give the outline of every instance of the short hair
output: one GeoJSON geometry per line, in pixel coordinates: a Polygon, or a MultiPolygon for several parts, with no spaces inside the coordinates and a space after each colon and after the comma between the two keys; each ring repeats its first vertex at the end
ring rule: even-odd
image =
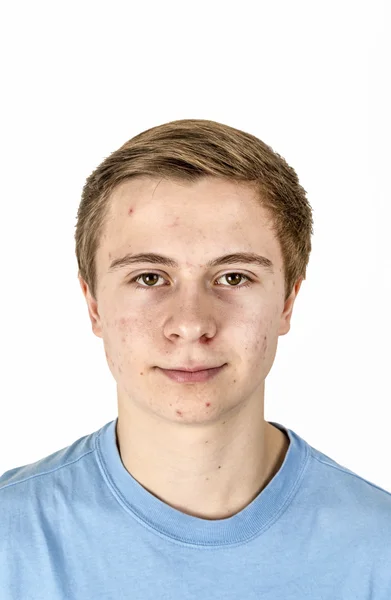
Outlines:
{"type": "Polygon", "coordinates": [[[110,195],[116,187],[125,180],[140,176],[192,183],[204,177],[213,177],[248,185],[254,189],[258,201],[271,217],[271,228],[279,242],[283,259],[285,300],[289,297],[297,280],[305,277],[311,249],[311,235],[313,231],[312,209],[306,197],[306,191],[300,184],[295,170],[274,150],[252,134],[215,121],[199,119],[184,119],[173,121],[150,128],[133,137],[110,155],[89,175],[84,185],[78,210],[75,237],[79,274],[87,284],[92,295],[96,299],[96,254],[101,240],[110,206],[110,195]]]}

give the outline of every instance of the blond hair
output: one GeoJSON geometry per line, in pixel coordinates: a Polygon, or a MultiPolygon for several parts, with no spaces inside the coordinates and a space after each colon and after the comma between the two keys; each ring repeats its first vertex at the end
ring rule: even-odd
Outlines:
{"type": "Polygon", "coordinates": [[[255,136],[230,126],[209,120],[197,119],[184,119],[170,122],[151,128],[133,137],[105,159],[86,179],[78,211],[75,235],[77,261],[80,275],[87,284],[92,295],[96,299],[96,256],[110,205],[110,196],[116,186],[125,180],[138,176],[157,177],[191,183],[205,176],[222,178],[234,182],[244,183],[254,187],[260,204],[271,214],[272,229],[280,244],[283,261],[285,288],[285,300],[289,297],[296,282],[301,278],[305,279],[311,248],[311,235],[313,231],[312,209],[306,197],[306,191],[300,184],[296,172],[279,154],[255,136]]]}

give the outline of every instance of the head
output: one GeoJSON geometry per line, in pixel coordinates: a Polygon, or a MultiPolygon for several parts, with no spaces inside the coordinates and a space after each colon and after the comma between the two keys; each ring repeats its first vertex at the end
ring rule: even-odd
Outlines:
{"type": "Polygon", "coordinates": [[[78,213],[75,238],[80,284],[85,295],[94,334],[103,339],[108,364],[122,394],[167,417],[170,410],[181,416],[176,400],[185,394],[208,395],[206,404],[213,407],[223,396],[231,407],[261,387],[274,361],[278,338],[289,331],[293,304],[306,273],[311,248],[312,210],[295,172],[279,154],[253,135],[213,121],[189,119],[176,121],[155,127],[135,136],[103,161],[86,180],[78,213]],[[157,368],[199,365],[226,366],[215,379],[208,382],[186,385],[171,382],[157,368]],[[227,258],[222,264],[212,263],[219,257],[237,253],[255,254],[262,258],[257,262],[227,258]],[[140,253],[163,255],[173,261],[165,263],[150,257],[150,261],[132,263],[128,256],[140,253]],[[161,402],[170,393],[173,400],[171,409],[161,402]]]}

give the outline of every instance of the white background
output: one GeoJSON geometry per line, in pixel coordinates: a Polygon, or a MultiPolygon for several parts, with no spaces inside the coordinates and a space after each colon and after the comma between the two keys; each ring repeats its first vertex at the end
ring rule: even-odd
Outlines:
{"type": "Polygon", "coordinates": [[[290,333],[280,338],[275,362],[266,382],[265,418],[293,429],[309,443],[373,483],[391,492],[389,425],[391,414],[390,349],[391,240],[390,231],[390,33],[391,23],[388,1],[379,1],[193,2],[35,2],[12,2],[2,9],[0,31],[1,49],[1,289],[0,472],[35,461],[72,443],[117,417],[116,386],[106,362],[102,341],[92,333],[85,301],[78,283],[74,241],[77,208],[85,179],[104,158],[137,133],[167,121],[184,118],[209,118],[247,131],[266,141],[296,169],[314,211],[313,249],[307,275],[295,304],[290,333]]]}

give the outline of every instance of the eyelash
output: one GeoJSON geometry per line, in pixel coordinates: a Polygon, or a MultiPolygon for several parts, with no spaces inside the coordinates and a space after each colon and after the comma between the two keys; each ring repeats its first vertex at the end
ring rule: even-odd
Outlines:
{"type": "MultiPolygon", "coordinates": [[[[235,274],[247,279],[248,281],[242,285],[238,286],[221,286],[224,287],[229,287],[233,288],[240,289],[248,287],[254,280],[247,275],[237,272],[231,272],[220,276],[218,279],[225,276],[235,274]]],[[[129,281],[128,284],[134,284],[144,275],[156,275],[159,277],[164,277],[158,273],[152,272],[143,272],[129,281]]],[[[163,287],[165,286],[159,286],[153,285],[155,286],[140,285],[136,284],[136,289],[143,289],[143,290],[163,287]]]]}

